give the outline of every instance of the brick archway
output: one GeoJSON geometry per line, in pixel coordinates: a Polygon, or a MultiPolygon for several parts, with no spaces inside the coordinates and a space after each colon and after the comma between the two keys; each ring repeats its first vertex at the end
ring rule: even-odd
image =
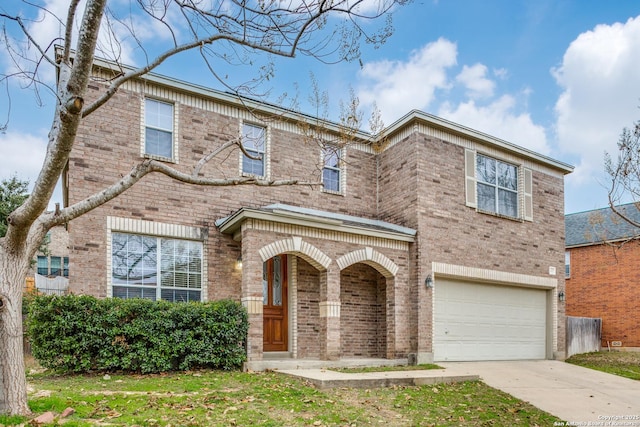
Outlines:
{"type": "Polygon", "coordinates": [[[307,242],[303,241],[301,237],[294,236],[290,238],[285,239],[274,242],[263,247],[258,251],[263,262],[264,262],[276,255],[284,253],[293,253],[304,259],[320,271],[323,271],[327,269],[332,261],[330,257],[325,254],[317,248],[307,242]]]}
{"type": "Polygon", "coordinates": [[[356,263],[364,263],[374,268],[387,279],[394,278],[400,268],[392,261],[389,258],[369,247],[365,247],[365,248],[350,252],[342,256],[336,260],[336,261],[341,271],[342,270],[356,263]]]}

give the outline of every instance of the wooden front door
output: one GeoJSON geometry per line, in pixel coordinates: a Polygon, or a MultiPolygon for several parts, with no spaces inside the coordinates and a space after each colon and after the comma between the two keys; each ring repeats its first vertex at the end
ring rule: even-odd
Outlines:
{"type": "Polygon", "coordinates": [[[287,351],[288,326],[287,291],[287,273],[286,256],[276,256],[266,261],[263,265],[263,321],[264,325],[263,338],[263,351],[267,352],[272,351],[287,351]]]}

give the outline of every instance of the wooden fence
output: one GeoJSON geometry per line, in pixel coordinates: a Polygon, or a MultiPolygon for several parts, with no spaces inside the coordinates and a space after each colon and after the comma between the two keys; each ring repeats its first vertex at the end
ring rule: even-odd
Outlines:
{"type": "Polygon", "coordinates": [[[567,358],[575,354],[585,353],[599,351],[601,347],[602,318],[591,318],[566,316],[566,336],[567,358]]]}

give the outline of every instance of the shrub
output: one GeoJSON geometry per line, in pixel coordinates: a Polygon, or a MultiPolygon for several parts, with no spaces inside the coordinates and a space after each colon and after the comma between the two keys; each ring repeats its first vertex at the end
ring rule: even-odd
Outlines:
{"type": "Polygon", "coordinates": [[[237,369],[246,359],[245,345],[248,328],[248,319],[245,309],[238,303],[226,300],[206,303],[173,303],[140,299],[125,300],[112,298],[100,299],[88,296],[67,295],[63,296],[37,296],[30,304],[27,325],[33,355],[42,366],[64,372],[111,371],[119,370],[147,373],[200,368],[237,369]]]}

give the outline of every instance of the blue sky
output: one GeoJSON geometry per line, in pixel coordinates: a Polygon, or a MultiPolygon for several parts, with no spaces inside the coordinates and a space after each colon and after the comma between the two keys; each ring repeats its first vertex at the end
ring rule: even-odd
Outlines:
{"type": "MultiPolygon", "coordinates": [[[[311,58],[277,59],[275,77],[258,89],[270,93],[269,101],[275,101],[282,92],[292,93],[297,84],[303,112],[314,114],[312,108],[305,102],[308,91],[309,74],[313,73],[321,89],[329,94],[332,120],[337,118],[338,105],[351,87],[358,96],[364,111],[368,113],[374,100],[382,112],[385,124],[390,124],[412,109],[422,110],[499,137],[575,166],[575,172],[565,179],[565,213],[597,209],[607,204],[603,158],[605,151],[615,153],[617,139],[623,127],[629,127],[640,118],[640,61],[640,3],[635,1],[555,0],[524,1],[510,0],[423,0],[398,8],[394,14],[395,34],[379,49],[364,45],[361,62],[325,65],[311,58]]],[[[15,174],[33,181],[44,154],[47,133],[53,108],[51,97],[43,92],[44,106],[39,107],[32,91],[17,91],[14,85],[9,128],[0,138],[0,179],[15,174]]],[[[162,74],[210,87],[221,88],[196,55],[184,55],[170,61],[158,70],[162,74]]],[[[254,71],[249,67],[219,68],[220,74],[229,76],[230,83],[241,83],[254,71]]],[[[43,0],[53,10],[64,10],[69,0],[43,0]]],[[[32,27],[43,37],[51,32],[50,24],[32,27]]],[[[0,66],[7,70],[6,49],[0,45],[0,66]]],[[[0,101],[0,122],[7,116],[6,98],[0,101]]]]}

